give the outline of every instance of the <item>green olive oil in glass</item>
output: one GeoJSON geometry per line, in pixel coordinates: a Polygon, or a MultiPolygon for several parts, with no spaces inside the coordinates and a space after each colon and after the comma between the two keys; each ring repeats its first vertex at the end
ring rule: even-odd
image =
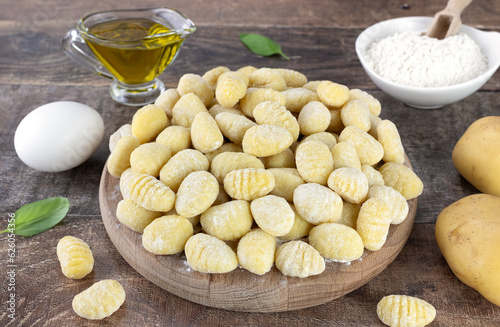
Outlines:
{"type": "Polygon", "coordinates": [[[183,43],[196,29],[194,23],[180,12],[174,9],[164,7],[147,9],[129,9],[106,11],[90,14],[79,20],[76,27],[70,30],[63,39],[62,46],[67,55],[83,66],[102,75],[113,79],[109,89],[111,97],[119,103],[132,106],[140,106],[154,102],[165,88],[164,84],[158,77],[174,60],[179,53],[183,43]]]}
{"type": "Polygon", "coordinates": [[[116,43],[112,47],[101,44],[92,39],[86,39],[87,43],[101,63],[122,83],[131,85],[147,83],[152,80],[162,72],[172,61],[175,57],[183,41],[179,34],[168,34],[170,29],[160,24],[148,19],[121,19],[99,23],[88,28],[89,33],[99,39],[113,40],[116,43]],[[164,35],[160,37],[154,35],[164,35]],[[138,43],[133,41],[141,41],[138,43]]]}

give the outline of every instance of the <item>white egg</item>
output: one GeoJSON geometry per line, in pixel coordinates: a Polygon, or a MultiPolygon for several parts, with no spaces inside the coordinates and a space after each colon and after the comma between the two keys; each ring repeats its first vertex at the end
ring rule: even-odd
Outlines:
{"type": "Polygon", "coordinates": [[[60,172],[76,167],[88,159],[95,151],[103,139],[104,131],[104,121],[97,111],[86,105],[70,101],[59,101],[46,104],[30,112],[20,123],[16,130],[14,140],[15,149],[20,159],[27,165],[35,169],[47,172],[60,172]]]}

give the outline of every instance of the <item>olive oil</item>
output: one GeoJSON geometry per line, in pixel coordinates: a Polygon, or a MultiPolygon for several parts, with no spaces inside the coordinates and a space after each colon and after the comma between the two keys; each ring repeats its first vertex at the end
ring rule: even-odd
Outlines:
{"type": "Polygon", "coordinates": [[[175,58],[184,40],[180,34],[154,21],[147,19],[119,19],[98,23],[88,28],[88,35],[84,35],[85,40],[99,61],[122,83],[129,85],[135,85],[147,83],[155,79],[175,58]]]}

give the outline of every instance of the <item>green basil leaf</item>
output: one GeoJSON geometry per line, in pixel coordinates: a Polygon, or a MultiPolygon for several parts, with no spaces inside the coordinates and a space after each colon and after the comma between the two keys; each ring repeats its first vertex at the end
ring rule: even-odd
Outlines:
{"type": "MultiPolygon", "coordinates": [[[[51,228],[61,221],[66,215],[69,209],[69,202],[67,198],[61,197],[55,197],[38,201],[25,205],[16,211],[14,221],[15,227],[13,232],[18,235],[25,236],[32,236],[45,231],[51,228]]],[[[11,232],[12,228],[8,228],[0,233],[11,232]]]]}
{"type": "Polygon", "coordinates": [[[241,42],[247,46],[251,51],[259,55],[268,56],[279,54],[289,61],[289,57],[283,53],[279,44],[267,37],[259,34],[249,33],[241,33],[239,36],[241,42]]]}

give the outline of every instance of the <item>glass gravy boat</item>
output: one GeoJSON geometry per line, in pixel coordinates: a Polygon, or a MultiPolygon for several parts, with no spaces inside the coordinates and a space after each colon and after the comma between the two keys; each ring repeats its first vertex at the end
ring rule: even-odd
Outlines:
{"type": "Polygon", "coordinates": [[[113,99],[122,104],[133,106],[140,106],[153,102],[165,88],[164,84],[157,78],[176,58],[186,38],[190,36],[196,29],[194,23],[177,10],[166,8],[156,8],[152,9],[124,10],[105,11],[91,14],[79,20],[76,28],[70,30],[63,39],[62,46],[67,55],[83,66],[102,75],[113,79],[110,89],[110,93],[113,99]]]}

